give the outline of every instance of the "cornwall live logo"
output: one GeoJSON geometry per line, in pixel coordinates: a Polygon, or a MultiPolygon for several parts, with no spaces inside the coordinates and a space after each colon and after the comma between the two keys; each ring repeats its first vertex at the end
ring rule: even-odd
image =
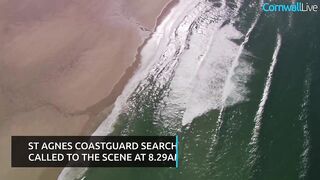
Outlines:
{"type": "Polygon", "coordinates": [[[292,0],[285,3],[281,2],[269,2],[263,3],[262,7],[261,7],[264,12],[292,12],[296,13],[311,12],[316,12],[320,11],[319,9],[319,5],[314,3],[303,2],[292,0]]]}

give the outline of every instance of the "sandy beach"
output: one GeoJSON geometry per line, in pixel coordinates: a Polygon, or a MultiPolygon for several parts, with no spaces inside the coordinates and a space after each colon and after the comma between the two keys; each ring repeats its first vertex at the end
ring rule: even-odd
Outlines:
{"type": "Polygon", "coordinates": [[[0,170],[1,179],[23,179],[27,180],[42,179],[56,179],[61,169],[55,168],[48,169],[34,168],[10,168],[10,136],[15,135],[90,135],[112,109],[112,105],[116,98],[121,92],[127,81],[133,73],[137,63],[134,64],[138,51],[155,27],[157,19],[169,0],[159,0],[155,1],[143,0],[102,0],[87,1],[83,0],[71,1],[57,0],[53,1],[47,0],[26,0],[22,1],[10,0],[0,0],[0,136],[0,170]]]}

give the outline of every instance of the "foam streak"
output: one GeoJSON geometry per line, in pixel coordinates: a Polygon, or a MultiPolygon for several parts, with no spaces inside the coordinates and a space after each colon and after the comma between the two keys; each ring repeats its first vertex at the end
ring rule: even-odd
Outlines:
{"type": "Polygon", "coordinates": [[[277,37],[277,43],[272,57],[272,61],[270,66],[265,84],[261,100],[260,101],[259,106],[254,119],[254,123],[255,123],[250,143],[250,146],[252,146],[252,148],[249,152],[255,155],[252,157],[257,157],[256,152],[257,154],[257,148],[258,138],[260,134],[261,126],[261,122],[263,115],[265,107],[265,105],[268,99],[268,97],[270,93],[270,89],[274,71],[274,69],[277,63],[278,59],[278,54],[281,47],[281,43],[282,39],[280,34],[278,32],[277,37]]]}

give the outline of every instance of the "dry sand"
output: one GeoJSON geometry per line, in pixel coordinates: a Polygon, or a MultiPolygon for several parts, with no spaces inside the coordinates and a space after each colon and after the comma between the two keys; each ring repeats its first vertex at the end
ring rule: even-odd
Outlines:
{"type": "Polygon", "coordinates": [[[22,179],[26,180],[41,179],[56,179],[60,169],[56,168],[47,169],[35,168],[10,168],[10,136],[15,135],[89,135],[106,116],[112,108],[112,104],[121,92],[126,82],[136,65],[132,66],[139,47],[154,28],[157,17],[169,0],[54,0],[0,0],[0,145],[0,179],[22,179]]]}

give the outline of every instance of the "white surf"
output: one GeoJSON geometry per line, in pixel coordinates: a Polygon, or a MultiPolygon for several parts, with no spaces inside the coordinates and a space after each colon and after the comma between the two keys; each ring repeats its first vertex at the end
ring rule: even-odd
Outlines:
{"type": "Polygon", "coordinates": [[[270,65],[268,73],[264,87],[262,97],[259,104],[258,109],[254,118],[254,123],[255,123],[251,139],[249,144],[251,148],[250,151],[251,156],[250,163],[254,162],[257,156],[256,152],[257,154],[258,144],[257,146],[259,135],[260,135],[261,125],[266,102],[267,102],[269,96],[274,70],[278,60],[278,54],[281,47],[281,45],[282,39],[280,34],[278,32],[277,37],[277,39],[275,49],[272,57],[272,61],[270,65]]]}
{"type": "MultiPolygon", "coordinates": [[[[93,135],[109,135],[113,130],[113,126],[120,114],[130,110],[134,107],[134,102],[130,100],[130,96],[135,93],[142,94],[146,91],[166,88],[166,92],[155,113],[157,116],[154,121],[165,128],[177,128],[177,122],[173,121],[172,117],[180,120],[180,124],[185,125],[191,123],[193,119],[211,110],[221,108],[222,104],[228,106],[245,100],[247,91],[245,83],[252,71],[250,65],[244,61],[238,61],[240,54],[243,50],[243,45],[239,45],[232,40],[235,39],[247,38],[237,30],[229,21],[236,16],[240,7],[233,9],[227,6],[225,1],[220,2],[220,6],[213,6],[211,2],[200,0],[181,0],[163,20],[141,51],[141,63],[139,68],[135,74],[130,80],[121,94],[117,99],[110,115],[100,125],[93,135]],[[155,79],[153,84],[148,83],[155,79]],[[236,63],[233,61],[237,59],[236,63]]],[[[86,168],[74,170],[65,168],[59,176],[58,180],[69,179],[74,179],[80,176],[85,172],[86,168]]],[[[241,6],[240,0],[237,4],[241,6]]]]}

